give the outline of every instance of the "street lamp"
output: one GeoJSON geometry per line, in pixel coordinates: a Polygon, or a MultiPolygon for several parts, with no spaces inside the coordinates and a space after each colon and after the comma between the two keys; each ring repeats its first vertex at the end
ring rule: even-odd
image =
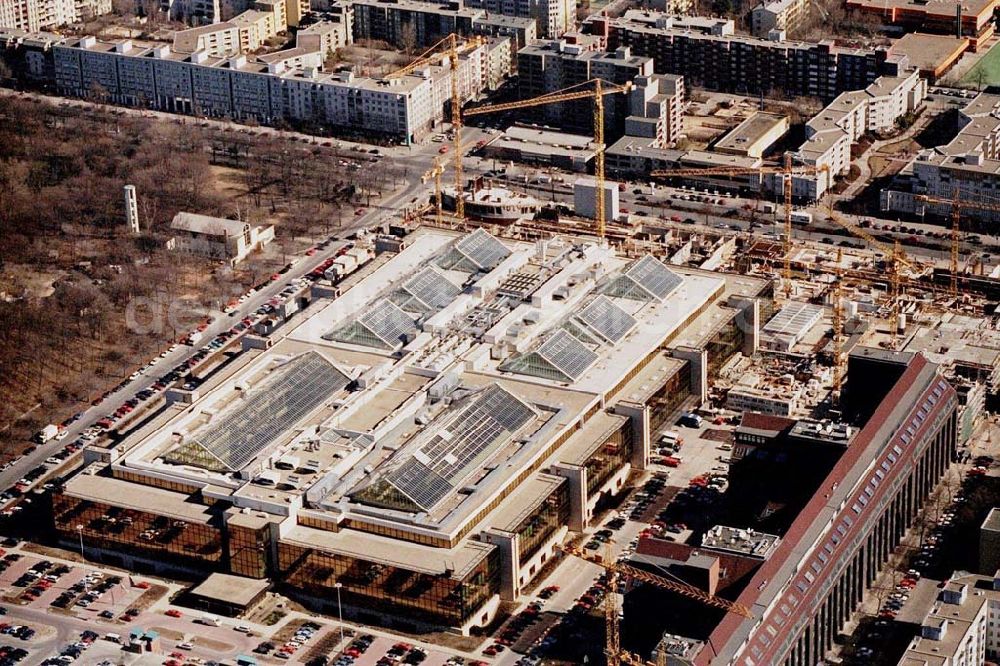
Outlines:
{"type": "Polygon", "coordinates": [[[78,532],[80,549],[81,558],[85,560],[84,548],[83,541],[83,531],[84,527],[82,524],[78,524],[75,529],[78,532]]]}
{"type": "Polygon", "coordinates": [[[340,626],[340,644],[342,644],[344,640],[344,632],[342,611],[341,600],[341,593],[342,583],[338,582],[334,584],[337,592],[338,618],[340,626]]]}

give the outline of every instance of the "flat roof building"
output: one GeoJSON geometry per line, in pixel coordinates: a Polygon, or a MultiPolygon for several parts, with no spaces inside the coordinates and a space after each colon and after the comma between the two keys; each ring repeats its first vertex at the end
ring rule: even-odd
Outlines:
{"type": "Polygon", "coordinates": [[[714,151],[737,155],[761,158],[766,154],[773,145],[787,133],[790,126],[788,116],[761,112],[755,112],[714,144],[714,151]]]}
{"type": "MultiPolygon", "coordinates": [[[[889,187],[880,192],[881,210],[910,214],[921,217],[928,215],[944,218],[950,215],[951,202],[956,190],[961,191],[963,199],[971,201],[991,201],[994,197],[993,193],[1000,184],[1000,96],[982,92],[958,112],[958,132],[949,143],[921,151],[907,164],[889,187]],[[924,201],[922,195],[938,201],[924,201]]],[[[997,211],[968,206],[963,209],[964,216],[988,223],[995,223],[1000,217],[997,211]]]]}
{"type": "Polygon", "coordinates": [[[755,337],[744,324],[747,309],[770,308],[768,280],[668,266],[651,256],[629,258],[588,239],[557,237],[538,244],[498,239],[481,230],[466,234],[418,227],[397,254],[380,256],[353,274],[334,300],[315,302],[265,348],[248,348],[212,374],[187,398],[173,403],[67,484],[54,501],[55,525],[63,539],[78,539],[76,525],[83,525],[89,556],[153,569],[171,566],[272,580],[281,589],[320,610],[332,610],[340,587],[346,612],[365,621],[380,622],[389,616],[412,627],[445,626],[467,631],[490,622],[501,600],[515,600],[554,554],[568,530],[584,530],[604,499],[621,491],[631,471],[645,468],[650,452],[650,426],[670,419],[682,401],[736,351],[752,353],[755,337]]]}
{"type": "MultiPolygon", "coordinates": [[[[948,466],[955,451],[955,418],[957,403],[954,391],[938,373],[935,366],[919,355],[885,353],[878,349],[867,355],[859,351],[850,357],[894,366],[893,374],[882,373],[888,388],[875,399],[875,411],[786,532],[774,553],[755,571],[736,601],[755,611],[753,620],[728,613],[711,633],[693,663],[699,666],[722,664],[811,663],[822,659],[840,629],[916,514],[910,507],[919,506],[948,466]]],[[[871,381],[859,371],[856,381],[871,381]]],[[[849,365],[848,376],[857,368],[849,365]]]]}
{"type": "Polygon", "coordinates": [[[977,50],[982,45],[986,44],[995,32],[994,14],[997,7],[997,0],[975,0],[958,4],[943,0],[847,0],[848,9],[856,10],[877,16],[880,21],[901,26],[909,30],[954,35],[958,33],[962,36],[970,38],[972,47],[977,50]]]}

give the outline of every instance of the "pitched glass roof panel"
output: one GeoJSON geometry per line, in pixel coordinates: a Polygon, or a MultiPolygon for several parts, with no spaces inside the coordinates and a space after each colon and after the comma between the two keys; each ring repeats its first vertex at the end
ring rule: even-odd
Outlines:
{"type": "Polygon", "coordinates": [[[565,330],[560,329],[548,338],[536,351],[544,359],[573,381],[578,380],[583,374],[598,358],[598,354],[591,350],[565,330]]]}
{"type": "Polygon", "coordinates": [[[511,253],[502,243],[483,229],[477,229],[456,242],[451,253],[442,259],[441,265],[448,268],[469,268],[474,266],[476,270],[490,271],[511,253]]]}
{"type": "Polygon", "coordinates": [[[633,280],[657,299],[661,301],[682,283],[683,279],[678,275],[669,270],[664,264],[651,255],[646,255],[631,265],[624,271],[625,275],[633,280]]]}
{"type": "Polygon", "coordinates": [[[636,325],[636,320],[608,298],[602,295],[593,300],[577,315],[577,319],[599,335],[608,342],[616,343],[626,336],[636,325]]]}
{"type": "Polygon", "coordinates": [[[323,337],[345,342],[393,350],[400,342],[401,338],[415,328],[414,319],[390,300],[383,299],[355,321],[323,337]]]}
{"type": "MultiPolygon", "coordinates": [[[[307,352],[289,361],[275,370],[259,386],[252,388],[234,409],[224,411],[213,421],[190,435],[190,441],[209,455],[203,461],[217,460],[222,468],[232,471],[238,471],[332,395],[347,386],[350,379],[318,352],[307,352]]],[[[164,456],[167,461],[184,464],[196,464],[200,463],[179,449],[164,456]]]]}
{"type": "Polygon", "coordinates": [[[403,290],[419,300],[429,308],[437,310],[446,306],[459,294],[461,290],[441,275],[438,271],[431,267],[426,267],[404,284],[403,290]]]}
{"type": "Polygon", "coordinates": [[[388,475],[389,482],[425,510],[430,510],[461,484],[466,476],[490,459],[520,430],[535,418],[537,412],[533,408],[505,389],[495,384],[487,387],[474,396],[471,402],[441,426],[436,434],[410,458],[388,475]]]}

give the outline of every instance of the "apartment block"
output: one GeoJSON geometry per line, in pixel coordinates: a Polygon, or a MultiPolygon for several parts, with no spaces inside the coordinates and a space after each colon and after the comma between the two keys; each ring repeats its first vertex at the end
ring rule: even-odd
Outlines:
{"type": "Polygon", "coordinates": [[[253,52],[265,46],[267,41],[285,29],[284,25],[276,25],[273,12],[256,9],[251,9],[236,16],[230,22],[237,26],[241,53],[253,52]]]}
{"type": "Polygon", "coordinates": [[[808,0],[773,0],[763,2],[752,9],[751,14],[751,29],[753,36],[766,38],[774,31],[786,31],[798,26],[807,15],[808,11],[808,0]]]}
{"type": "MultiPolygon", "coordinates": [[[[53,47],[55,85],[62,94],[85,97],[97,94],[115,103],[147,106],[161,110],[218,117],[251,118],[267,124],[280,119],[293,122],[312,123],[352,133],[362,132],[381,135],[404,143],[422,139],[444,116],[444,106],[450,99],[450,73],[447,64],[434,65],[404,77],[387,80],[364,79],[347,72],[331,74],[320,72],[324,53],[301,46],[249,59],[243,55],[225,58],[211,56],[207,52],[179,53],[164,45],[139,44],[131,41],[103,42],[89,37],[66,41],[53,47]]],[[[511,66],[503,62],[503,40],[492,40],[460,57],[460,92],[464,100],[477,96],[511,66]]]]}
{"type": "Polygon", "coordinates": [[[212,58],[224,58],[240,54],[253,52],[264,46],[267,40],[277,35],[279,31],[284,31],[284,23],[275,22],[276,12],[266,9],[248,9],[229,21],[195,27],[175,33],[173,47],[174,52],[191,54],[201,52],[212,58]]]}
{"type": "Polygon", "coordinates": [[[63,25],[75,23],[88,18],[109,13],[113,10],[111,0],[1,0],[0,5],[0,27],[35,32],[56,28],[63,25]]]}
{"type": "Polygon", "coordinates": [[[980,666],[996,659],[1000,653],[1000,580],[997,574],[985,575],[964,574],[955,576],[938,589],[926,580],[915,590],[914,599],[922,599],[925,591],[933,594],[930,606],[919,625],[918,634],[911,640],[898,666],[915,666],[923,664],[934,664],[942,666],[980,666]]]}
{"type": "Polygon", "coordinates": [[[408,45],[426,48],[452,33],[463,35],[472,34],[472,20],[483,13],[479,10],[463,7],[461,2],[455,1],[441,5],[415,0],[362,0],[354,2],[354,40],[382,40],[397,47],[408,45]]]}
{"type": "Polygon", "coordinates": [[[187,53],[204,52],[211,57],[223,58],[242,53],[239,27],[231,22],[221,22],[182,30],[174,34],[173,50],[178,53],[187,53]]]}
{"type": "Polygon", "coordinates": [[[172,20],[186,22],[197,25],[210,24],[220,22],[223,17],[223,7],[220,0],[159,0],[160,11],[165,12],[172,20]]]}
{"type": "Polygon", "coordinates": [[[702,17],[678,17],[656,12],[629,10],[621,18],[593,17],[585,24],[585,32],[607,39],[609,50],[628,45],[634,54],[653,58],[655,72],[683,75],[689,85],[724,91],[783,96],[813,96],[829,102],[842,92],[864,88],[883,75],[897,76],[908,68],[907,59],[884,49],[873,50],[841,48],[829,40],[817,44],[779,40],[771,40],[735,35],[733,21],[702,17]]]}
{"type": "Polygon", "coordinates": [[[498,37],[510,37],[515,44],[515,49],[534,41],[537,35],[537,27],[533,19],[491,13],[485,9],[465,6],[458,0],[451,0],[441,5],[420,0],[361,0],[351,3],[353,15],[353,37],[357,40],[375,40],[384,41],[398,48],[407,47],[427,48],[453,33],[460,35],[478,35],[498,37]]]}
{"type": "Polygon", "coordinates": [[[682,76],[673,75],[653,74],[648,76],[636,76],[628,96],[629,114],[625,119],[625,135],[651,139],[653,147],[666,148],[678,140],[682,127],[682,116],[685,100],[685,88],[682,76]]]}
{"type": "MultiPolygon", "coordinates": [[[[880,193],[882,210],[919,216],[931,215],[945,217],[951,214],[951,203],[926,202],[920,197],[930,197],[950,202],[958,190],[962,199],[972,201],[994,201],[1000,192],[1000,95],[982,93],[958,112],[959,132],[949,143],[922,151],[906,165],[891,185],[880,193]]],[[[1000,215],[996,211],[965,207],[961,211],[964,218],[993,223],[1000,220],[1000,215]]]]}
{"type": "Polygon", "coordinates": [[[515,52],[526,45],[533,42],[538,38],[537,27],[535,21],[529,18],[508,16],[484,12],[474,20],[472,27],[474,34],[497,37],[509,37],[513,42],[512,47],[515,52]]]}
{"type": "Polygon", "coordinates": [[[576,5],[572,0],[466,0],[465,7],[483,9],[490,15],[499,15],[533,19],[536,23],[538,36],[544,38],[556,38],[575,28],[576,23],[575,19],[576,5]]]}
{"type": "MultiPolygon", "coordinates": [[[[637,77],[652,77],[654,64],[650,58],[633,55],[631,50],[625,47],[609,52],[601,50],[599,40],[586,35],[575,35],[572,39],[552,40],[533,43],[521,49],[517,54],[520,94],[525,99],[560,90],[597,78],[619,85],[630,83],[637,77]]],[[[534,111],[548,122],[566,130],[593,133],[593,101],[584,100],[546,106],[534,111]]],[[[606,129],[618,135],[623,133],[626,116],[633,115],[629,96],[615,93],[604,98],[606,129]]],[[[645,111],[645,106],[637,101],[637,111],[645,111]]],[[[649,89],[651,103],[657,93],[649,89]]]]}
{"type": "Polygon", "coordinates": [[[296,47],[306,48],[328,54],[353,42],[350,25],[342,20],[324,20],[301,28],[296,32],[296,47]]]}
{"type": "MultiPolygon", "coordinates": [[[[894,128],[898,119],[919,108],[927,94],[927,83],[915,69],[903,76],[881,76],[864,89],[842,93],[806,124],[806,140],[797,150],[795,158],[798,163],[818,167],[826,167],[826,172],[814,175],[793,177],[793,196],[813,200],[822,197],[838,177],[847,174],[850,168],[852,146],[866,133],[887,131],[894,128]]],[[[770,190],[776,193],[782,192],[781,175],[771,175],[765,180],[770,190]]]]}

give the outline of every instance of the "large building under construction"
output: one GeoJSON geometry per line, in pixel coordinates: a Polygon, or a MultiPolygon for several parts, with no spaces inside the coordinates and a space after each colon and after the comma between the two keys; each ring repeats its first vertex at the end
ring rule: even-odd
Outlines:
{"type": "Polygon", "coordinates": [[[340,590],[346,611],[363,621],[468,629],[490,623],[501,600],[512,600],[542,570],[568,532],[586,529],[606,498],[623,490],[630,472],[647,467],[651,434],[690,405],[703,402],[711,380],[731,356],[757,351],[760,325],[773,311],[771,281],[669,265],[650,255],[625,257],[598,242],[558,237],[538,244],[497,239],[481,229],[467,234],[423,227],[372,261],[268,338],[246,338],[243,351],[215,369],[195,388],[170,390],[167,406],[119,442],[87,449],[88,465],[53,496],[54,526],[61,540],[75,545],[82,536],[88,556],[140,570],[180,569],[193,576],[219,572],[272,581],[286,592],[321,610],[334,610],[340,590]]]}
{"type": "MultiPolygon", "coordinates": [[[[863,424],[775,545],[761,557],[756,542],[768,535],[741,533],[725,541],[727,551],[706,540],[699,549],[663,541],[641,542],[634,562],[671,568],[699,587],[728,598],[749,611],[746,616],[732,612],[711,623],[688,621],[689,636],[676,626],[657,627],[666,634],[657,649],[684,659],[670,663],[710,666],[729,664],[744,666],[783,665],[806,666],[822,662],[865,593],[953,459],[957,434],[957,395],[935,366],[919,354],[863,347],[851,354],[844,408],[850,419],[863,424]]],[[[792,424],[791,420],[760,417],[747,420],[744,436],[759,442],[792,424]]],[[[799,449],[807,442],[792,429],[799,449]]]]}

